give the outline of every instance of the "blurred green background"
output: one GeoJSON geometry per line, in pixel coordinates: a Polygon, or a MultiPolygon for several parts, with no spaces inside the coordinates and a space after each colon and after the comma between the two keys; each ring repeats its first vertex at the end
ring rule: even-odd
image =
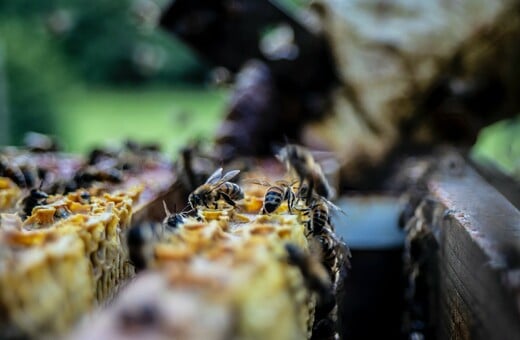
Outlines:
{"type": "MultiPolygon", "coordinates": [[[[129,137],[142,141],[160,141],[170,155],[190,139],[201,138],[210,139],[224,111],[229,91],[208,86],[209,67],[180,42],[156,28],[154,24],[166,0],[2,0],[0,4],[0,144],[20,144],[26,131],[49,133],[59,137],[67,151],[82,152],[95,145],[110,143],[129,137]],[[9,111],[9,120],[5,118],[5,111],[9,111]]],[[[501,167],[509,172],[520,173],[520,118],[496,124],[483,132],[473,153],[478,157],[496,160],[501,167]]],[[[293,9],[305,4],[309,0],[285,0],[285,4],[293,9]]]]}
{"type": "Polygon", "coordinates": [[[228,92],[208,87],[209,67],[180,42],[154,27],[164,1],[140,0],[54,0],[46,1],[24,0],[0,1],[0,70],[0,87],[6,100],[10,118],[1,143],[20,144],[26,131],[34,131],[53,134],[59,137],[68,151],[84,151],[96,144],[108,143],[130,137],[144,141],[158,140],[170,150],[174,150],[191,138],[210,137],[224,110],[228,92]]]}

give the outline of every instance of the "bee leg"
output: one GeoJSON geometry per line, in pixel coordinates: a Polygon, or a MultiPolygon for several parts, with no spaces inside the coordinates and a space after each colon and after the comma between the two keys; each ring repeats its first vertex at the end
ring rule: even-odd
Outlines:
{"type": "Polygon", "coordinates": [[[312,229],[311,222],[309,221],[304,223],[305,229],[305,230],[304,234],[307,239],[312,233],[312,229]]]}
{"type": "Polygon", "coordinates": [[[314,189],[314,179],[310,178],[309,180],[308,178],[308,188],[305,199],[306,202],[310,207],[311,203],[312,196],[314,189]]]}
{"type": "Polygon", "coordinates": [[[294,214],[292,212],[292,207],[294,203],[295,198],[293,192],[289,189],[288,188],[287,196],[288,210],[290,214],[294,214]]]}
{"type": "Polygon", "coordinates": [[[222,193],[220,193],[221,199],[222,197],[225,201],[227,203],[234,207],[236,206],[235,202],[227,195],[222,193]]]}

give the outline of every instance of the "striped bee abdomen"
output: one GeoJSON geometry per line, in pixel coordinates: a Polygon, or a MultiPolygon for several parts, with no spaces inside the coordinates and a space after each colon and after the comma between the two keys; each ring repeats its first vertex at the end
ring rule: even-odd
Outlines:
{"type": "Polygon", "coordinates": [[[284,198],[284,189],[281,188],[276,186],[274,186],[269,188],[266,192],[264,200],[264,204],[262,209],[262,213],[264,214],[268,214],[274,212],[281,204],[284,198]]]}
{"type": "Polygon", "coordinates": [[[239,200],[244,198],[244,193],[242,189],[238,184],[230,182],[225,182],[220,186],[219,191],[220,193],[225,195],[227,196],[232,200],[239,200]]]}

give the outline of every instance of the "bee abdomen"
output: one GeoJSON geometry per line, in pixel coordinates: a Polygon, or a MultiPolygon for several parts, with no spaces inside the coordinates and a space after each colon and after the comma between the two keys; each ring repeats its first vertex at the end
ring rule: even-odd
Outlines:
{"type": "Polygon", "coordinates": [[[324,210],[323,210],[319,208],[313,212],[312,221],[312,226],[314,234],[320,234],[323,229],[326,225],[328,220],[328,213],[324,210]]]}
{"type": "Polygon", "coordinates": [[[329,237],[323,235],[319,235],[318,239],[322,249],[323,258],[322,263],[327,270],[331,276],[331,279],[333,279],[333,274],[336,267],[337,259],[337,255],[335,249],[335,244],[333,240],[329,237]]]}
{"type": "Polygon", "coordinates": [[[242,189],[238,184],[230,182],[226,182],[222,185],[222,189],[221,191],[227,195],[230,199],[235,200],[239,200],[243,198],[244,198],[244,193],[242,189]]]}
{"type": "Polygon", "coordinates": [[[281,204],[283,199],[283,193],[280,188],[274,187],[268,190],[264,198],[263,213],[271,213],[275,211],[281,204]]]}

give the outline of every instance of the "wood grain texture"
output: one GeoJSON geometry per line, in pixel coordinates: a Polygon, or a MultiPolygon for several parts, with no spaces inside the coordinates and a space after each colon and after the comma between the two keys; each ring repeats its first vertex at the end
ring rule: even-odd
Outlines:
{"type": "Polygon", "coordinates": [[[409,282],[409,316],[412,321],[424,322],[423,328],[410,326],[410,332],[423,332],[427,338],[450,339],[520,339],[520,315],[518,273],[520,255],[520,211],[498,191],[481,177],[466,163],[460,161],[455,169],[452,162],[441,158],[436,165],[436,170],[428,181],[428,192],[407,225],[407,251],[409,282]]]}

